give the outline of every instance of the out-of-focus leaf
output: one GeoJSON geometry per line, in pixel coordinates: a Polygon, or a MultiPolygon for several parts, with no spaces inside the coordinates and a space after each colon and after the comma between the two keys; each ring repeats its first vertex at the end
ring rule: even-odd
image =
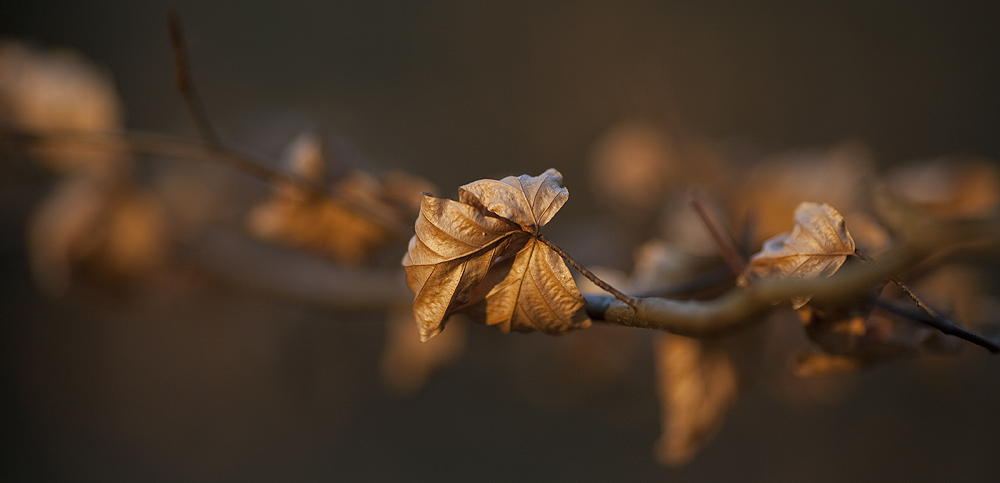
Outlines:
{"type": "Polygon", "coordinates": [[[29,231],[29,246],[33,273],[38,283],[51,295],[62,295],[78,275],[83,275],[95,281],[114,284],[132,282],[151,273],[165,262],[169,241],[168,229],[163,210],[158,201],[145,192],[130,186],[104,186],[87,177],[72,177],[63,181],[34,216],[29,231]]]}
{"type": "MultiPolygon", "coordinates": [[[[340,201],[307,193],[293,184],[278,187],[270,199],[254,209],[249,218],[249,228],[254,235],[263,239],[327,256],[346,265],[360,265],[390,237],[388,231],[366,215],[340,201]]],[[[353,171],[337,182],[335,188],[340,195],[369,213],[373,213],[384,219],[398,219],[396,210],[383,200],[383,187],[377,179],[359,171],[353,171]]],[[[307,133],[295,140],[286,152],[285,162],[294,173],[314,183],[322,185],[325,181],[327,167],[320,138],[307,133]]]]}
{"type": "Polygon", "coordinates": [[[994,163],[983,159],[973,158],[941,158],[905,164],[894,169],[886,175],[887,186],[893,194],[934,215],[945,217],[963,218],[985,216],[995,212],[1000,204],[1000,172],[994,163]]]}
{"type": "Polygon", "coordinates": [[[673,334],[658,334],[656,339],[657,385],[661,406],[662,434],[655,451],[659,461],[665,465],[678,466],[689,462],[701,447],[713,437],[721,426],[728,411],[739,395],[739,381],[737,368],[729,354],[722,348],[712,347],[711,341],[702,341],[673,334]]]}
{"type": "Polygon", "coordinates": [[[596,142],[590,154],[589,175],[593,192],[613,214],[621,220],[636,223],[649,222],[671,196],[685,193],[688,184],[710,190],[722,186],[731,170],[727,169],[722,158],[711,144],[699,140],[673,135],[667,126],[639,118],[624,120],[610,127],[596,142]]]}
{"type": "MultiPolygon", "coordinates": [[[[21,129],[43,133],[62,130],[84,132],[117,132],[121,127],[121,105],[111,79],[85,59],[71,51],[42,51],[15,43],[0,44],[0,120],[21,129]]],[[[91,145],[61,141],[58,145],[45,146],[34,150],[40,161],[59,173],[76,172],[98,173],[102,175],[129,169],[129,161],[122,153],[104,148],[95,150],[91,145]]]]}
{"type": "MultiPolygon", "coordinates": [[[[795,211],[795,225],[792,232],[780,234],[766,241],[761,251],[752,257],[746,269],[739,278],[739,283],[744,286],[757,279],[806,279],[818,277],[829,277],[841,267],[848,257],[855,253],[855,243],[846,228],[844,218],[834,209],[826,204],[821,205],[803,201],[795,211]]],[[[809,297],[801,297],[793,300],[793,305],[796,309],[808,302],[809,297]]]]}
{"type": "Polygon", "coordinates": [[[424,343],[414,336],[414,312],[407,307],[402,310],[396,309],[390,313],[387,322],[387,338],[382,357],[381,374],[383,384],[391,392],[402,397],[411,396],[421,389],[433,371],[454,361],[463,351],[467,339],[465,325],[459,324],[450,326],[448,331],[424,343]]]}
{"type": "Polygon", "coordinates": [[[848,141],[823,149],[793,151],[767,158],[744,177],[739,178],[733,205],[733,213],[739,217],[753,219],[758,236],[757,242],[787,229],[787,214],[795,209],[802,200],[821,199],[845,213],[852,213],[863,208],[859,202],[863,199],[864,180],[874,175],[874,161],[870,150],[861,143],[848,141]]]}
{"type": "Polygon", "coordinates": [[[822,352],[811,352],[802,355],[795,361],[793,369],[796,376],[803,377],[812,377],[825,376],[848,373],[856,371],[865,365],[859,358],[855,357],[839,355],[834,355],[822,352]]]}
{"type": "Polygon", "coordinates": [[[508,177],[501,180],[482,180],[460,187],[460,202],[425,195],[415,227],[416,235],[412,238],[402,263],[407,272],[408,285],[415,294],[414,308],[423,341],[439,333],[449,315],[461,311],[467,312],[477,322],[495,326],[504,331],[525,331],[538,330],[553,333],[590,326],[582,307],[585,303],[565,265],[555,252],[536,238],[538,229],[550,220],[568,198],[568,191],[561,186],[562,176],[555,170],[551,169],[539,176],[508,177]]]}
{"type": "Polygon", "coordinates": [[[669,192],[670,183],[675,179],[681,164],[677,150],[663,128],[646,122],[633,120],[616,125],[599,139],[591,155],[590,167],[591,185],[596,194],[610,207],[625,216],[641,218],[657,209],[669,192]]]}

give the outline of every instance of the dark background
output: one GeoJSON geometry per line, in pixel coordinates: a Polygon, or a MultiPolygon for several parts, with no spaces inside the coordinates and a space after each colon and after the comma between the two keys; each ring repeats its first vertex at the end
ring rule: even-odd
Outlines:
{"type": "MultiPolygon", "coordinates": [[[[384,328],[379,315],[321,313],[219,286],[187,297],[103,303],[47,299],[32,287],[24,255],[23,226],[37,197],[31,193],[3,196],[0,312],[3,340],[3,474],[10,481],[399,481],[610,481],[623,480],[896,481],[993,481],[1000,466],[998,361],[972,349],[962,363],[900,361],[839,382],[833,404],[798,404],[753,390],[731,415],[720,436],[689,466],[674,470],[656,466],[650,452],[659,430],[648,336],[603,329],[639,354],[625,357],[630,376],[598,384],[550,367],[572,337],[508,336],[474,326],[463,359],[436,374],[423,392],[411,399],[391,398],[377,382],[384,328]]],[[[762,151],[830,144],[850,137],[868,143],[881,164],[964,151],[1000,159],[1000,6],[986,2],[658,2],[637,0],[617,2],[462,1],[412,2],[179,2],[197,84],[223,136],[263,156],[274,157],[295,126],[317,126],[338,140],[344,163],[403,169],[428,177],[448,192],[472,179],[559,168],[572,188],[586,186],[583,163],[595,139],[618,120],[639,117],[679,125],[697,136],[752,144],[762,151]],[[273,139],[262,135],[262,126],[275,126],[273,139]]],[[[0,3],[0,37],[77,49],[114,75],[132,129],[191,134],[182,103],[174,90],[163,3],[126,1],[61,2],[37,0],[0,3]]],[[[586,219],[595,202],[577,188],[563,223],[586,219]]]]}

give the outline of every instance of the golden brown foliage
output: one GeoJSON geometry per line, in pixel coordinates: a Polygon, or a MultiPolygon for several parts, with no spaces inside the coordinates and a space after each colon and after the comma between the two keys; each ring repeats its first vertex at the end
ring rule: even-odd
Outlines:
{"type": "Polygon", "coordinates": [[[30,227],[29,244],[33,273],[38,283],[53,295],[61,295],[67,290],[76,275],[84,275],[94,280],[109,283],[133,282],[138,278],[150,275],[164,263],[168,251],[169,229],[162,207],[158,201],[143,190],[130,186],[104,186],[86,177],[72,177],[63,181],[34,216],[30,227]]]}
{"type": "MultiPolygon", "coordinates": [[[[409,218],[416,210],[412,200],[419,192],[432,186],[418,177],[392,173],[383,182],[362,171],[353,170],[336,182],[331,190],[340,196],[336,198],[310,193],[298,185],[289,183],[278,187],[269,200],[255,208],[248,219],[251,234],[269,241],[327,256],[340,263],[353,266],[361,265],[391,238],[391,233],[377,221],[409,218]]],[[[307,133],[301,136],[290,145],[286,153],[286,164],[294,174],[315,185],[324,186],[327,178],[327,163],[320,138],[307,133]]]]}
{"type": "Polygon", "coordinates": [[[415,296],[414,308],[422,340],[426,340],[441,331],[448,317],[457,312],[466,312],[477,322],[496,327],[505,332],[538,330],[550,333],[558,333],[590,326],[583,309],[585,302],[560,256],[537,238],[539,228],[548,222],[568,199],[568,190],[561,186],[562,176],[557,170],[551,169],[539,176],[508,177],[501,180],[482,180],[460,187],[459,202],[425,195],[415,227],[416,233],[402,262],[407,274],[407,282],[415,296]]]}
{"type": "MultiPolygon", "coordinates": [[[[780,278],[803,279],[818,277],[829,277],[841,267],[848,257],[855,253],[855,243],[846,228],[843,216],[827,204],[820,205],[809,202],[802,202],[795,211],[795,225],[792,232],[778,235],[766,241],[761,251],[754,255],[739,280],[740,285],[747,286],[757,279],[768,278],[780,278]]],[[[807,297],[793,299],[793,305],[796,309],[809,301],[807,297]]]]}

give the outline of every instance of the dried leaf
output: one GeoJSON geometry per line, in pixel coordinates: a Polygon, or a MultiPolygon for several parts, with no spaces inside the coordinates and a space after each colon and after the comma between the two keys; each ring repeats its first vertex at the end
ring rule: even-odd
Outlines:
{"type": "MultiPolygon", "coordinates": [[[[513,331],[528,332],[536,330],[556,334],[575,329],[589,323],[582,309],[584,302],[567,267],[557,254],[535,238],[529,238],[513,258],[495,263],[480,288],[490,287],[489,291],[482,300],[470,306],[466,312],[476,320],[499,328],[503,332],[513,331]]],[[[519,234],[512,237],[512,246],[520,245],[519,234]]]]}
{"type": "Polygon", "coordinates": [[[38,284],[52,296],[63,295],[78,275],[103,283],[128,283],[150,274],[164,263],[168,247],[168,228],[163,209],[158,201],[145,192],[130,186],[107,186],[98,184],[88,177],[72,177],[62,182],[34,216],[29,231],[32,271],[38,284]]]}
{"type": "Polygon", "coordinates": [[[632,120],[615,125],[597,141],[592,154],[589,167],[593,190],[609,206],[617,209],[625,216],[641,218],[659,208],[671,185],[683,165],[676,148],[666,134],[666,129],[644,121],[632,120]]]}
{"type": "MultiPolygon", "coordinates": [[[[42,51],[15,43],[0,44],[0,122],[8,122],[21,129],[40,132],[66,130],[86,132],[115,132],[121,128],[122,109],[116,91],[110,78],[81,56],[71,51],[42,51]]],[[[41,162],[58,172],[82,172],[106,174],[129,169],[130,162],[122,153],[104,149],[94,149],[90,145],[64,142],[56,146],[44,146],[33,151],[41,162]]]]}
{"type": "Polygon", "coordinates": [[[795,361],[793,369],[794,374],[799,377],[810,377],[827,376],[848,373],[856,371],[865,366],[858,358],[849,356],[833,355],[822,352],[811,352],[802,355],[795,361]]]}
{"type": "Polygon", "coordinates": [[[459,188],[459,200],[463,203],[481,207],[498,216],[519,225],[523,231],[536,235],[539,228],[546,224],[565,203],[569,198],[568,190],[561,186],[563,176],[554,169],[549,169],[540,176],[532,177],[525,175],[516,178],[511,176],[498,180],[479,180],[459,188]]]}
{"type": "MultiPolygon", "coordinates": [[[[746,269],[739,278],[740,285],[745,286],[757,279],[806,279],[818,277],[829,277],[839,269],[850,255],[854,254],[856,244],[846,228],[843,216],[827,204],[820,205],[815,203],[803,202],[797,208],[795,214],[796,224],[791,233],[783,233],[766,241],[761,251],[752,257],[746,269]]],[[[808,302],[809,296],[793,299],[793,305],[796,309],[808,302]]]]}
{"type": "Polygon", "coordinates": [[[585,303],[565,265],[555,252],[536,238],[538,229],[549,221],[568,198],[568,191],[561,186],[562,176],[551,168],[540,176],[507,177],[501,180],[482,180],[460,187],[460,202],[425,195],[415,227],[416,235],[412,238],[402,263],[406,270],[408,285],[415,294],[414,309],[422,340],[426,340],[441,331],[448,316],[459,311],[466,312],[477,322],[495,326],[504,332],[537,330],[554,333],[590,326],[582,307],[585,303]]]}
{"type": "Polygon", "coordinates": [[[870,150],[863,144],[848,141],[823,149],[792,151],[768,158],[738,181],[742,189],[737,193],[732,205],[738,218],[751,217],[761,237],[756,242],[787,229],[787,214],[805,199],[821,199],[846,213],[860,210],[859,201],[862,197],[863,181],[874,174],[874,161],[870,150]]]}
{"type": "MultiPolygon", "coordinates": [[[[389,238],[386,229],[342,203],[329,198],[310,195],[292,184],[278,187],[271,199],[254,209],[249,218],[249,228],[254,235],[273,242],[311,251],[348,265],[360,265],[389,238]]],[[[360,206],[387,219],[395,218],[396,212],[392,207],[381,200],[382,188],[379,181],[364,173],[354,170],[337,183],[338,192],[360,206]]],[[[308,133],[296,139],[286,152],[286,163],[297,175],[316,183],[323,183],[326,176],[326,164],[320,139],[308,133]]]]}
{"type": "Polygon", "coordinates": [[[892,170],[886,175],[887,185],[893,194],[937,216],[957,218],[982,217],[995,213],[1000,205],[1000,171],[993,162],[984,159],[972,158],[950,158],[946,157],[902,165],[892,170]]]}
{"type": "Polygon", "coordinates": [[[712,342],[693,339],[673,334],[659,334],[656,343],[658,393],[661,403],[661,417],[663,432],[656,448],[656,454],[661,463],[671,466],[683,465],[692,459],[698,450],[714,436],[720,427],[728,411],[737,399],[739,390],[737,367],[726,350],[712,346],[712,342]]]}

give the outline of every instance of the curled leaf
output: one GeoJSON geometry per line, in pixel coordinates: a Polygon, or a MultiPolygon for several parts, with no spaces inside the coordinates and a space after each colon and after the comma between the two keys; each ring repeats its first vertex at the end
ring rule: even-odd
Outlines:
{"type": "MultiPolygon", "coordinates": [[[[756,279],[806,279],[818,277],[828,277],[834,274],[855,251],[855,243],[846,228],[843,216],[829,205],[806,202],[800,203],[795,212],[795,226],[792,232],[778,235],[766,241],[761,251],[754,255],[739,279],[739,284],[744,287],[756,279]]],[[[806,296],[793,299],[793,305],[796,309],[807,303],[810,297],[806,296]]]]}
{"type": "Polygon", "coordinates": [[[537,233],[538,228],[548,223],[569,198],[568,190],[561,186],[562,176],[556,169],[550,169],[536,177],[525,175],[518,177],[507,177],[500,180],[479,180],[459,188],[459,200],[463,203],[482,207],[500,217],[519,225],[521,229],[529,233],[537,233]]]}
{"type": "Polygon", "coordinates": [[[478,322],[495,326],[504,332],[537,330],[554,333],[590,326],[582,307],[585,303],[564,263],[555,252],[536,237],[538,228],[547,223],[568,199],[568,191],[561,186],[562,176],[555,170],[551,169],[539,176],[508,177],[501,180],[482,180],[460,187],[460,202],[425,195],[415,227],[416,233],[402,262],[407,274],[408,285],[415,294],[414,309],[422,340],[426,340],[441,331],[450,314],[465,312],[478,322]]]}

